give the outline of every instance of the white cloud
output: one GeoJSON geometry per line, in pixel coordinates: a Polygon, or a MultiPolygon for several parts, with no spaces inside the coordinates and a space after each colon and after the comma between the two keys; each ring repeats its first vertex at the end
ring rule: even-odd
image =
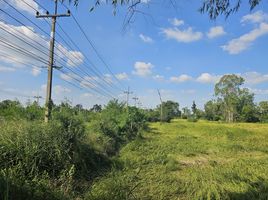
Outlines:
{"type": "Polygon", "coordinates": [[[69,93],[72,91],[68,88],[64,87],[60,85],[55,85],[53,88],[54,93],[58,95],[62,94],[63,93],[69,93]]]}
{"type": "Polygon", "coordinates": [[[181,92],[184,94],[195,94],[196,92],[196,90],[192,89],[188,89],[190,90],[182,90],[181,92]]]}
{"type": "Polygon", "coordinates": [[[226,34],[226,32],[225,32],[223,27],[221,26],[214,26],[216,27],[211,27],[208,33],[207,32],[207,37],[211,39],[214,38],[221,36],[226,34]]]}
{"type": "Polygon", "coordinates": [[[267,14],[262,11],[256,11],[258,12],[254,12],[254,13],[243,16],[241,20],[241,23],[249,22],[254,23],[259,23],[264,22],[268,20],[268,14],[267,14]]]}
{"type": "Polygon", "coordinates": [[[159,81],[164,81],[164,76],[160,75],[156,75],[152,77],[154,78],[152,79],[159,81]]]}
{"type": "Polygon", "coordinates": [[[174,19],[169,19],[169,22],[174,26],[179,26],[184,25],[184,21],[176,18],[172,18],[174,19]]]}
{"type": "MultiPolygon", "coordinates": [[[[4,53],[9,56],[3,56],[5,55],[0,56],[0,60],[15,67],[25,67],[25,65],[40,67],[46,66],[48,61],[49,39],[35,32],[34,28],[30,27],[22,26],[17,26],[0,22],[0,35],[6,39],[6,42],[10,43],[24,49],[27,53],[28,51],[33,57],[20,53],[4,44],[1,47],[1,52],[5,52],[4,53]],[[38,51],[26,43],[31,43],[40,50],[38,51]],[[18,38],[8,33],[9,32],[17,36],[18,38]]],[[[76,51],[72,51],[68,49],[64,46],[57,43],[55,46],[55,65],[60,66],[64,65],[73,66],[80,65],[83,61],[84,57],[81,52],[76,51]],[[58,62],[61,61],[61,63],[58,62]]]]}
{"type": "Polygon", "coordinates": [[[95,96],[91,93],[84,93],[80,96],[86,98],[87,97],[91,97],[95,96]]]}
{"type": "Polygon", "coordinates": [[[14,68],[8,67],[0,66],[0,72],[12,72],[16,70],[14,68]]]}
{"type": "Polygon", "coordinates": [[[177,77],[172,76],[174,77],[170,77],[170,80],[171,82],[180,83],[192,80],[192,77],[186,74],[183,74],[177,77]]]}
{"type": "Polygon", "coordinates": [[[41,72],[41,68],[35,67],[33,67],[31,73],[33,76],[38,76],[41,72]]]}
{"type": "Polygon", "coordinates": [[[149,0],[142,0],[139,2],[146,4],[147,4],[151,1],[149,0]]]}
{"type": "Polygon", "coordinates": [[[68,73],[64,74],[66,73],[61,73],[60,76],[60,78],[66,81],[78,80],[81,78],[79,76],[73,73],[68,73]]]}
{"type": "Polygon", "coordinates": [[[111,83],[113,83],[112,75],[108,74],[104,74],[104,78],[106,82],[111,83]]]}
{"type": "Polygon", "coordinates": [[[146,43],[153,43],[153,39],[151,37],[143,35],[144,34],[140,34],[139,36],[143,42],[144,41],[146,43]]]}
{"type": "Polygon", "coordinates": [[[92,76],[85,76],[83,80],[80,81],[80,85],[85,88],[95,88],[97,87],[97,83],[96,83],[99,79],[98,77],[92,76]]]}
{"type": "Polygon", "coordinates": [[[238,54],[243,51],[249,48],[255,40],[262,36],[266,34],[268,34],[268,24],[266,23],[261,23],[258,28],[254,29],[248,33],[243,35],[236,39],[234,39],[228,42],[228,44],[222,46],[222,49],[230,54],[238,54]]]}
{"type": "Polygon", "coordinates": [[[149,62],[150,63],[141,62],[137,61],[139,62],[136,62],[134,66],[135,70],[134,69],[133,74],[143,77],[147,76],[151,74],[152,74],[152,69],[154,66],[149,62]]]}
{"type": "Polygon", "coordinates": [[[128,74],[124,72],[122,73],[120,73],[115,75],[117,79],[122,80],[129,80],[128,74]]]}
{"type": "MultiPolygon", "coordinates": [[[[53,94],[58,95],[56,96],[60,96],[65,93],[70,93],[71,91],[70,89],[60,85],[57,85],[53,86],[52,90],[53,94]]],[[[41,85],[41,88],[42,94],[45,94],[47,87],[47,86],[48,85],[45,84],[41,85]]]]}
{"type": "Polygon", "coordinates": [[[187,43],[199,40],[203,37],[203,35],[202,33],[197,31],[198,32],[193,31],[192,27],[190,27],[187,29],[181,30],[176,27],[172,28],[167,28],[162,31],[167,39],[174,39],[179,42],[182,42],[187,43]]]}
{"type": "Polygon", "coordinates": [[[10,0],[10,2],[13,6],[22,11],[24,11],[28,13],[28,14],[35,15],[36,13],[35,9],[36,10],[39,10],[40,12],[44,12],[43,11],[38,5],[35,1],[31,0],[23,0],[27,3],[25,3],[21,0],[10,0]],[[31,6],[28,6],[29,5],[31,6]]]}
{"type": "Polygon", "coordinates": [[[215,83],[219,81],[221,77],[220,75],[214,75],[207,73],[202,73],[196,80],[197,82],[204,83],[215,83]]]}
{"type": "Polygon", "coordinates": [[[247,72],[242,75],[244,77],[245,81],[245,83],[255,85],[253,84],[265,83],[263,82],[268,82],[268,74],[263,74],[256,72],[247,72]]]}
{"type": "Polygon", "coordinates": [[[268,89],[260,89],[252,88],[248,88],[250,92],[251,92],[257,95],[267,95],[268,93],[268,89]]]}

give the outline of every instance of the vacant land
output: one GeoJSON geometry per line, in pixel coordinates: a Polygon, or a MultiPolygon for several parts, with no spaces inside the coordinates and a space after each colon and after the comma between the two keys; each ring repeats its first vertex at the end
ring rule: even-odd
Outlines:
{"type": "Polygon", "coordinates": [[[143,138],[134,141],[130,143],[121,150],[118,161],[113,170],[95,182],[87,196],[88,199],[144,199],[148,200],[187,199],[268,199],[268,124],[249,124],[243,123],[231,124],[227,124],[203,121],[196,123],[187,122],[182,120],[175,120],[171,123],[167,124],[152,123],[150,126],[151,130],[143,134],[143,138]]]}

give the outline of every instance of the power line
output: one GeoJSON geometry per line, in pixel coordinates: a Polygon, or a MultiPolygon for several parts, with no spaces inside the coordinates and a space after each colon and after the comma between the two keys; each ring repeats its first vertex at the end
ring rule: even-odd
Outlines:
{"type": "MultiPolygon", "coordinates": [[[[4,0],[5,2],[15,10],[21,14],[25,18],[36,26],[37,26],[39,30],[40,30],[46,34],[48,35],[44,30],[31,20],[21,13],[15,8],[9,4],[4,0]]],[[[94,67],[94,65],[91,61],[91,66],[92,64],[95,69],[97,70],[95,71],[94,69],[94,71],[92,70],[94,74],[95,74],[101,79],[105,81],[108,86],[111,86],[111,83],[110,83],[104,78],[96,72],[97,71],[99,72],[96,67],[94,67]]],[[[61,35],[56,32],[59,37],[63,39],[63,40],[67,45],[68,47],[68,44],[61,35]]],[[[60,52],[64,54],[61,49],[57,48],[60,52]]],[[[36,11],[37,11],[36,9],[31,6],[30,7],[36,11]]],[[[74,65],[75,63],[71,60],[73,59],[69,59],[74,65]]],[[[90,75],[86,73],[88,77],[89,75],[90,77],[90,75]]],[[[72,40],[70,41],[75,44],[72,40]]],[[[24,0],[22,0],[22,1],[26,3],[24,0]]],[[[59,27],[63,30],[61,26],[59,27]]],[[[103,86],[100,82],[99,85],[100,83],[103,88],[103,86]]],[[[78,58],[79,60],[82,58],[78,58]]],[[[37,3],[40,5],[42,4],[37,3]]],[[[28,5],[29,7],[29,4],[25,4],[28,5]]],[[[59,25],[58,22],[57,25],[59,25]]],[[[76,45],[75,45],[76,47],[78,46],[76,45]]],[[[80,50],[79,50],[80,52],[82,51],[80,50]]],[[[88,58],[89,62],[90,62],[90,61],[88,58]]],[[[85,72],[86,71],[82,70],[83,71],[85,72]]],[[[46,22],[49,24],[47,21],[46,22]]],[[[56,40],[55,41],[58,43],[56,40]]]]}
{"type": "MultiPolygon", "coordinates": [[[[24,34],[24,36],[25,36],[36,43],[43,47],[44,46],[40,43],[36,41],[31,39],[31,38],[24,34]]],[[[39,49],[34,47],[37,51],[41,52],[46,55],[48,54],[44,53],[44,51],[40,51],[39,49]]],[[[25,55],[27,55],[33,58],[35,58],[30,54],[32,53],[28,51],[28,54],[25,55]]],[[[65,60],[60,56],[56,54],[54,55],[56,55],[65,62],[68,62],[65,60]]],[[[33,46],[26,42],[22,40],[22,42],[26,43],[31,46],[33,47],[33,46]]],[[[16,30],[16,29],[12,29],[20,33],[21,35],[22,33],[16,30]]],[[[86,73],[85,75],[87,76],[91,76],[90,75],[86,73]]],[[[15,35],[9,32],[11,34],[15,37],[16,37],[15,35]]],[[[109,92],[105,87],[104,88],[105,90],[109,92]]],[[[32,29],[30,29],[26,26],[28,29],[32,31],[32,29]]],[[[45,60],[44,60],[43,64],[45,61],[45,64],[47,64],[45,60]]],[[[79,76],[83,79],[85,79],[81,77],[81,76],[76,73],[79,76]]],[[[74,62],[74,61],[71,60],[71,62],[75,63],[74,62]]],[[[91,81],[87,80],[85,81],[89,82],[91,81]]],[[[94,84],[96,86],[94,83],[90,83],[93,85],[94,84]]],[[[14,20],[15,18],[11,16],[14,20]]],[[[16,19],[19,23],[20,21],[16,19]]],[[[24,26],[26,25],[22,23],[24,26]]],[[[20,40],[22,39],[18,38],[16,39],[20,39],[20,40]]],[[[20,51],[17,52],[21,53],[20,51]]],[[[66,67],[66,68],[70,69],[67,67],[66,67]]],[[[46,39],[45,41],[47,42],[46,39]]],[[[39,60],[40,62],[40,57],[39,60]]],[[[101,86],[103,87],[102,84],[101,86]]],[[[12,47],[14,47],[13,45],[12,47]]]]}
{"type": "MultiPolygon", "coordinates": [[[[93,49],[96,54],[98,57],[102,62],[107,69],[112,75],[119,84],[124,87],[117,77],[114,74],[111,70],[110,68],[103,58],[98,51],[93,43],[89,38],[87,34],[85,32],[81,25],[79,23],[75,16],[72,14],[71,16],[74,20],[76,24],[88,42],[93,49]]],[[[63,5],[66,9],[70,9],[65,5],[63,3],[63,5]]]]}
{"type": "MultiPolygon", "coordinates": [[[[29,21],[33,24],[40,30],[44,33],[49,36],[49,34],[43,29],[27,17],[19,11],[14,7],[4,0],[2,0],[6,3],[17,12],[20,14],[29,21]]],[[[102,78],[101,74],[100,76],[96,71],[92,71],[95,72],[93,73],[100,77],[100,79],[103,79],[104,81],[105,82],[110,86],[112,85],[106,81],[105,78],[102,78]]],[[[62,52],[62,50],[56,47],[56,49],[57,49],[62,53],[64,54],[64,52],[62,52]]],[[[63,37],[60,36],[60,34],[56,34],[59,36],[65,41],[63,38],[63,37]]],[[[30,6],[30,7],[36,11],[37,11],[36,9],[32,8],[32,6],[30,6]]],[[[75,63],[70,59],[68,59],[72,61],[70,62],[73,62],[74,65],[75,63]]],[[[25,4],[27,5],[29,6],[29,4],[25,4]]],[[[7,14],[10,16],[9,14],[5,12],[7,14]]],[[[58,43],[56,39],[55,41],[58,43]]],[[[24,2],[26,1],[21,0],[24,2]]],[[[2,10],[4,12],[1,8],[0,10],[2,10]]],[[[46,22],[48,23],[47,20],[46,22]]],[[[59,25],[58,22],[57,24],[59,25]]],[[[62,27],[61,29],[63,30],[62,27]]],[[[77,58],[80,59],[82,58],[77,58]]],[[[81,50],[80,51],[81,53],[81,50]]]]}
{"type": "MultiPolygon", "coordinates": [[[[40,30],[47,35],[49,35],[46,32],[35,23],[24,15],[11,5],[4,0],[5,4],[6,3],[15,10],[19,13],[25,18],[31,22],[33,24],[40,30]]],[[[18,51],[22,50],[20,47],[20,49],[16,47],[13,45],[10,46],[10,43],[8,46],[14,50],[14,49],[18,51]]],[[[27,55],[33,58],[35,59],[37,58],[31,55],[32,56],[30,56],[29,52],[28,52],[24,50],[23,49],[23,54],[26,55],[27,55]]],[[[18,20],[12,16],[8,14],[8,13],[1,9],[0,10],[11,17],[18,22],[20,21],[18,20]]],[[[38,60],[41,62],[42,61],[40,57],[39,58],[38,60]]],[[[86,80],[86,82],[90,82],[91,85],[92,83],[88,80],[86,80]]],[[[83,78],[79,75],[83,81],[84,78],[83,78]]],[[[25,24],[24,25],[25,27],[29,28],[26,26],[25,25],[25,24]]],[[[34,30],[29,29],[32,31],[34,30]]],[[[101,92],[96,91],[99,93],[101,92]]],[[[21,21],[20,24],[22,24],[21,21]]],[[[47,42],[46,39],[45,41],[47,42]]],[[[60,55],[59,57],[61,58],[60,55]]],[[[46,62],[45,63],[46,65],[46,62]]]]}

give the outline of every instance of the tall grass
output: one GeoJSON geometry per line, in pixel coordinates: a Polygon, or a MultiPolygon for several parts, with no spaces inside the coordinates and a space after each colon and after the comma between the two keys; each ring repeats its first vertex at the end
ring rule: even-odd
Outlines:
{"type": "Polygon", "coordinates": [[[79,118],[64,116],[48,124],[40,122],[34,122],[30,123],[25,121],[17,121],[1,122],[0,128],[1,132],[0,137],[0,199],[67,199],[77,195],[77,191],[81,189],[83,181],[90,181],[99,167],[100,166],[106,166],[110,163],[104,157],[95,153],[86,141],[85,127],[79,118]]]}
{"type": "Polygon", "coordinates": [[[122,194],[119,199],[133,199],[170,200],[185,199],[189,200],[196,199],[237,199],[241,200],[268,199],[268,128],[268,124],[227,124],[201,121],[194,123],[181,120],[176,120],[169,124],[151,123],[151,130],[144,135],[144,139],[135,140],[127,145],[120,151],[119,160],[123,165],[98,181],[97,179],[88,193],[88,199],[102,199],[109,200],[118,199],[118,193],[122,194]]]}

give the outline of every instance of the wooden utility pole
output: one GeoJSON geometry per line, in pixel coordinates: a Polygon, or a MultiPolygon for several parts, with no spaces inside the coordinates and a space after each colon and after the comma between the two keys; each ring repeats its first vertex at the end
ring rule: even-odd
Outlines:
{"type": "Polygon", "coordinates": [[[57,17],[68,17],[70,16],[70,12],[68,9],[67,14],[57,14],[57,12],[58,0],[54,0],[55,4],[55,9],[54,14],[49,14],[49,12],[48,12],[44,15],[40,15],[38,11],[36,14],[36,18],[52,18],[51,34],[50,43],[49,61],[48,64],[48,70],[47,89],[46,95],[45,110],[45,122],[47,122],[50,120],[51,116],[52,98],[51,100],[52,88],[52,80],[54,64],[54,54],[55,36],[56,21],[57,17]]]}
{"type": "Polygon", "coordinates": [[[161,112],[160,110],[160,118],[162,124],[163,121],[163,109],[162,104],[163,104],[161,96],[159,89],[158,88],[158,93],[160,100],[161,103],[160,108],[161,112]]]}

